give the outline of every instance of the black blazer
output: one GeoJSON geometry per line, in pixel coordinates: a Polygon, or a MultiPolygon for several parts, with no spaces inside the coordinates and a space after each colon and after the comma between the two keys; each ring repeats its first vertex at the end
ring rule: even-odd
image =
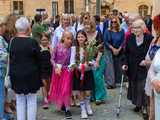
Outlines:
{"type": "Polygon", "coordinates": [[[124,55],[123,64],[129,65],[128,66],[128,75],[130,80],[134,80],[135,79],[137,74],[141,75],[139,79],[144,80],[146,78],[147,72],[147,68],[145,67],[143,67],[139,65],[142,60],[144,60],[148,50],[151,42],[153,38],[153,36],[148,34],[144,34],[144,42],[139,46],[137,46],[136,41],[136,36],[133,34],[132,34],[126,45],[125,53],[124,55]]]}

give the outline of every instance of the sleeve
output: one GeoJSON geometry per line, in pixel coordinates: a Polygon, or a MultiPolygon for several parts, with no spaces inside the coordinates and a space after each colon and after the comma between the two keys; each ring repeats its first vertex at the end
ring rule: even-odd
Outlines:
{"type": "Polygon", "coordinates": [[[151,58],[149,56],[149,52],[151,48],[151,44],[150,46],[145,57],[145,60],[151,60],[151,58]]]}
{"type": "Polygon", "coordinates": [[[75,64],[75,60],[76,52],[76,48],[77,47],[73,46],[71,48],[71,54],[70,61],[70,65],[71,65],[75,64]]]}
{"type": "Polygon", "coordinates": [[[109,43],[110,35],[108,30],[105,30],[104,35],[104,44],[106,48],[109,48],[109,43]]]}
{"type": "Polygon", "coordinates": [[[54,34],[52,36],[51,41],[51,45],[52,49],[55,48],[56,44],[57,46],[58,41],[57,30],[55,30],[54,34]]]}
{"type": "Polygon", "coordinates": [[[57,47],[55,47],[52,52],[51,55],[51,60],[52,66],[55,66],[56,63],[55,62],[56,55],[57,49],[57,47]]]}
{"type": "Polygon", "coordinates": [[[98,32],[97,33],[96,40],[96,44],[98,52],[103,52],[104,50],[104,45],[102,33],[100,31],[98,32]]]}
{"type": "Polygon", "coordinates": [[[156,80],[160,80],[160,61],[159,63],[160,54],[160,50],[158,50],[154,58],[150,68],[150,73],[151,81],[156,80]],[[157,70],[155,74],[155,70],[154,66],[158,68],[157,69],[159,70],[158,72],[157,70]]]}
{"type": "Polygon", "coordinates": [[[126,43],[125,50],[123,51],[124,55],[123,53],[121,59],[122,65],[128,65],[129,51],[129,41],[130,41],[129,39],[126,43]]]}
{"type": "Polygon", "coordinates": [[[123,29],[122,28],[121,35],[122,33],[121,43],[120,47],[123,47],[125,43],[125,33],[123,29]]]}
{"type": "Polygon", "coordinates": [[[3,39],[0,38],[0,62],[7,62],[8,52],[7,53],[7,48],[4,46],[3,39]]]}

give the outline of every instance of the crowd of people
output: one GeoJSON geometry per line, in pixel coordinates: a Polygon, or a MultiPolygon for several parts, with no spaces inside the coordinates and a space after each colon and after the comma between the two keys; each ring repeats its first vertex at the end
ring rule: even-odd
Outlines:
{"type": "Polygon", "coordinates": [[[121,13],[118,10],[114,9],[110,14],[103,17],[97,15],[93,16],[89,12],[82,13],[78,16],[73,16],[66,14],[58,15],[49,20],[47,14],[36,14],[33,21],[24,16],[19,17],[14,15],[9,15],[4,19],[0,19],[0,120],[9,120],[14,118],[14,110],[16,113],[16,120],[36,120],[37,110],[37,93],[41,87],[43,96],[42,107],[46,109],[50,108],[50,104],[54,104],[59,111],[64,111],[66,119],[72,119],[71,106],[76,106],[81,108],[80,118],[86,119],[90,116],[94,115],[91,104],[93,101],[97,106],[105,103],[107,99],[107,89],[115,89],[121,82],[121,77],[124,73],[128,78],[128,91],[127,98],[135,105],[134,112],[138,113],[140,112],[145,120],[160,120],[160,114],[158,114],[160,110],[160,64],[159,60],[160,56],[160,15],[155,16],[153,20],[147,15],[145,19],[137,15],[131,15],[127,12],[121,13]],[[156,31],[153,38],[152,31],[156,31]]]}

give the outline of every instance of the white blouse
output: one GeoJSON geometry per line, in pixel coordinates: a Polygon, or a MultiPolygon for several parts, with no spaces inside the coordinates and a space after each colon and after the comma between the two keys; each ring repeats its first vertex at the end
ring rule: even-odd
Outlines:
{"type": "Polygon", "coordinates": [[[160,80],[160,50],[158,50],[154,58],[149,70],[151,81],[158,80],[160,80]]]}

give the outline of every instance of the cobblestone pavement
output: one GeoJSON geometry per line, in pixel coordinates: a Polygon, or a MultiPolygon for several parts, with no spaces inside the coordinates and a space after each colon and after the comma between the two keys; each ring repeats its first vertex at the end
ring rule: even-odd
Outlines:
{"type": "MultiPolygon", "coordinates": [[[[119,88],[118,88],[114,90],[109,90],[108,93],[108,98],[107,103],[99,106],[96,106],[93,102],[92,105],[94,111],[94,115],[87,120],[143,120],[141,115],[133,112],[133,110],[134,106],[127,100],[126,96],[126,92],[124,89],[122,97],[121,108],[120,116],[118,119],[116,116],[116,109],[118,102],[119,88]]],[[[52,104],[49,109],[50,110],[44,110],[40,107],[42,106],[40,104],[39,106],[38,111],[38,120],[65,120],[64,117],[64,113],[56,111],[55,107],[52,104]]],[[[80,108],[71,108],[71,111],[73,116],[72,120],[81,120],[80,117],[80,108]]],[[[39,95],[39,98],[39,104],[42,103],[40,102],[41,98],[39,95]]]]}

